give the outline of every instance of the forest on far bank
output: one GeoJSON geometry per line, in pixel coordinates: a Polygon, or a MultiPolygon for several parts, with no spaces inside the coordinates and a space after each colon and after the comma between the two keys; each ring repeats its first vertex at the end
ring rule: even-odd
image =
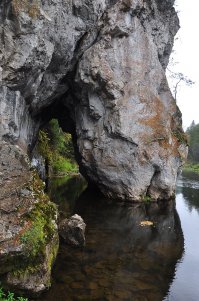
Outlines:
{"type": "Polygon", "coordinates": [[[192,170],[199,173],[199,124],[195,124],[194,120],[188,128],[187,127],[186,133],[188,137],[189,145],[188,159],[185,168],[186,169],[192,170]]]}

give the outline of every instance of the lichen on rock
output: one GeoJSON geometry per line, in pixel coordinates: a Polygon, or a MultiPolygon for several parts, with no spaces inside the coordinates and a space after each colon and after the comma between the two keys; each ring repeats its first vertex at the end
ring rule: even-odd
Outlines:
{"type": "Polygon", "coordinates": [[[28,14],[31,18],[35,18],[39,16],[40,14],[40,1],[38,0],[28,1],[30,0],[13,0],[12,3],[13,12],[16,14],[19,14],[24,12],[28,14]]]}

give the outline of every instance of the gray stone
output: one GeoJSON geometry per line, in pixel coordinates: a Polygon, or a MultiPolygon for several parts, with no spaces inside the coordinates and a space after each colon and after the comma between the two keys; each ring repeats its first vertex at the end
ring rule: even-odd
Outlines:
{"type": "Polygon", "coordinates": [[[85,231],[86,225],[80,215],[74,214],[76,215],[74,215],[68,219],[65,219],[60,222],[59,227],[59,234],[67,244],[75,246],[84,246],[85,244],[85,231]]]}

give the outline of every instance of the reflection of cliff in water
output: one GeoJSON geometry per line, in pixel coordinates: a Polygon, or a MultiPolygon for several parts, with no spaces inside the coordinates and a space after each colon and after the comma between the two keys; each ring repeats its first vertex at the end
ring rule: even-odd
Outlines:
{"type": "Polygon", "coordinates": [[[61,245],[59,254],[53,273],[54,281],[52,289],[41,300],[46,301],[95,300],[101,301],[106,300],[120,301],[125,300],[142,301],[146,300],[151,301],[162,301],[168,290],[174,276],[177,261],[181,258],[183,251],[183,245],[184,241],[179,218],[175,209],[175,204],[171,202],[167,204],[135,205],[125,205],[104,200],[84,193],[76,203],[73,213],[78,213],[83,217],[87,225],[86,234],[86,246],[83,250],[73,249],[65,245],[61,245]],[[144,227],[140,227],[140,222],[144,220],[150,220],[154,222],[154,226],[144,227]]]}

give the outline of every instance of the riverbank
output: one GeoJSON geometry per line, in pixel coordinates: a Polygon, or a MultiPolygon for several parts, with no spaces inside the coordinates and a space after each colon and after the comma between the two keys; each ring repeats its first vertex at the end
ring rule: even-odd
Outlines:
{"type": "Polygon", "coordinates": [[[184,165],[183,170],[183,171],[187,172],[185,171],[191,171],[195,173],[199,174],[199,164],[192,163],[188,163],[188,162],[184,165]]]}

